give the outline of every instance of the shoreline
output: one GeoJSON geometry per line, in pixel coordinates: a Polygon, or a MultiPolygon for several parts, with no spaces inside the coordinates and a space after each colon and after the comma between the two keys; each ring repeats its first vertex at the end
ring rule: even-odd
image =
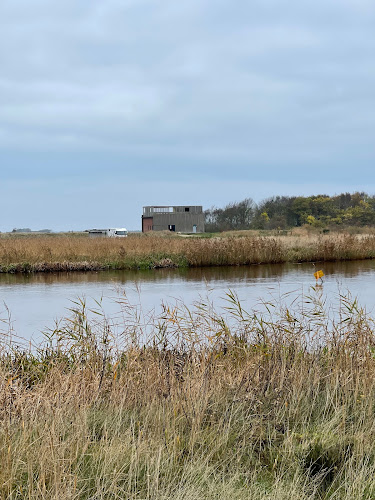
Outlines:
{"type": "Polygon", "coordinates": [[[37,273],[100,271],[117,270],[147,270],[175,268],[197,268],[231,266],[245,266],[265,264],[273,264],[367,260],[375,258],[375,235],[362,235],[341,234],[337,235],[314,235],[298,237],[292,236],[238,236],[206,238],[184,238],[164,236],[138,237],[129,237],[123,240],[111,239],[92,240],[85,238],[64,236],[51,238],[46,237],[32,238],[6,239],[0,240],[0,273],[20,274],[37,273]]]}

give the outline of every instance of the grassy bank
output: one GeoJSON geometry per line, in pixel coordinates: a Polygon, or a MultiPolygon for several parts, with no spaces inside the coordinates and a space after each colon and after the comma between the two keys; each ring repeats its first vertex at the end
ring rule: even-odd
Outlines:
{"type": "Polygon", "coordinates": [[[165,235],[144,235],[130,236],[125,239],[94,239],[76,236],[52,236],[0,238],[0,272],[36,272],[79,271],[113,269],[149,269],[175,267],[192,267],[245,265],[269,263],[352,260],[375,258],[375,235],[352,235],[346,234],[328,235],[306,234],[302,236],[276,236],[271,237],[245,236],[234,236],[207,238],[187,238],[165,235]]]}
{"type": "Polygon", "coordinates": [[[78,303],[72,316],[50,335],[50,347],[30,352],[12,348],[6,335],[2,339],[0,360],[0,499],[132,499],[136,500],[267,499],[288,500],[297,496],[301,499],[371,499],[375,497],[375,326],[355,304],[343,297],[340,322],[329,322],[318,300],[313,297],[310,312],[282,310],[271,317],[257,317],[244,311],[234,296],[230,294],[228,308],[230,319],[226,320],[200,303],[191,311],[166,307],[159,317],[149,319],[146,327],[137,314],[124,304],[124,322],[119,326],[121,334],[116,340],[113,326],[100,314],[90,322],[84,303],[78,303]]]}

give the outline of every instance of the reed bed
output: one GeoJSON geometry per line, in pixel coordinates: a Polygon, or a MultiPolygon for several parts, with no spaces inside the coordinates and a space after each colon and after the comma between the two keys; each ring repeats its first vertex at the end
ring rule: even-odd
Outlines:
{"type": "Polygon", "coordinates": [[[275,312],[261,316],[245,311],[234,294],[229,292],[225,315],[215,312],[213,305],[200,301],[190,311],[182,304],[172,307],[165,306],[160,316],[146,316],[120,298],[122,321],[108,319],[99,307],[92,315],[83,300],[74,305],[70,316],[46,336],[46,343],[30,351],[22,348],[20,339],[11,340],[4,324],[0,358],[0,498],[9,499],[181,499],[291,499],[371,499],[375,497],[375,324],[354,300],[342,296],[340,310],[330,317],[314,290],[305,307],[292,310],[282,306],[275,312]]]}
{"type": "Polygon", "coordinates": [[[0,238],[0,272],[36,272],[83,271],[109,269],[152,269],[159,268],[246,265],[270,263],[369,259],[375,257],[375,235],[358,235],[340,234],[338,235],[313,235],[300,237],[292,236],[266,237],[247,236],[239,237],[187,238],[165,235],[146,235],[130,236],[125,239],[92,239],[85,237],[59,236],[0,238]]]}

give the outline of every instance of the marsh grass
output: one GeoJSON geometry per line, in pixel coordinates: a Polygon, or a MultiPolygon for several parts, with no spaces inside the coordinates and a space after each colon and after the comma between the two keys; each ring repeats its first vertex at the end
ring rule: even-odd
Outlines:
{"type": "Polygon", "coordinates": [[[208,238],[184,238],[164,234],[160,235],[136,235],[123,239],[93,239],[77,236],[44,236],[0,238],[0,272],[38,272],[83,271],[113,269],[144,269],[244,265],[271,263],[370,259],[375,257],[375,235],[351,235],[347,234],[329,235],[316,235],[264,237],[252,236],[232,236],[208,238]]]}
{"type": "Polygon", "coordinates": [[[375,339],[373,322],[355,300],[342,296],[339,310],[332,316],[325,308],[318,291],[313,289],[304,306],[292,310],[282,305],[263,315],[245,311],[234,293],[228,292],[225,314],[218,314],[211,303],[201,300],[190,310],[181,303],[171,307],[165,304],[160,315],[146,315],[129,304],[125,296],[119,298],[122,320],[106,318],[99,302],[94,311],[89,311],[84,300],[76,300],[70,315],[46,335],[46,342],[30,351],[22,346],[18,338],[10,342],[8,330],[3,329],[0,362],[0,499],[187,499],[289,499],[297,496],[302,499],[369,499],[375,497],[375,339]]]}

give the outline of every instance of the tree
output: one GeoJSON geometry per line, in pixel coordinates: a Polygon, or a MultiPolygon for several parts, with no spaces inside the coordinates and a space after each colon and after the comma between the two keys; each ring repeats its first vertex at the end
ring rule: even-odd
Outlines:
{"type": "Polygon", "coordinates": [[[234,230],[249,229],[249,228],[254,217],[256,206],[254,202],[251,198],[247,198],[239,202],[234,202],[230,203],[221,209],[219,208],[213,207],[205,212],[206,222],[206,231],[215,231],[234,230]]]}

